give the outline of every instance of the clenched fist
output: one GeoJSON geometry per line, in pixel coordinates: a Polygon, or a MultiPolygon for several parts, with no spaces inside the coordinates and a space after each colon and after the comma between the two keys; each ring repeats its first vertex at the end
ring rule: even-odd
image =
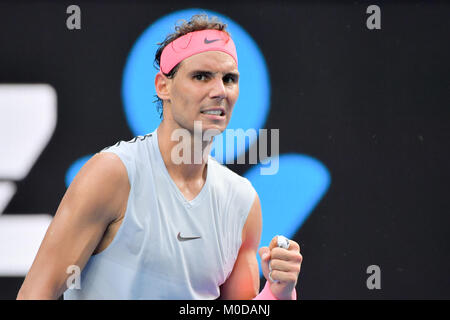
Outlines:
{"type": "Polygon", "coordinates": [[[295,288],[300,271],[303,258],[301,254],[299,244],[292,240],[289,240],[289,246],[287,249],[278,247],[278,236],[275,236],[268,247],[261,247],[259,251],[263,274],[266,280],[270,282],[270,290],[275,297],[281,300],[288,300],[292,299],[292,293],[295,288]]]}

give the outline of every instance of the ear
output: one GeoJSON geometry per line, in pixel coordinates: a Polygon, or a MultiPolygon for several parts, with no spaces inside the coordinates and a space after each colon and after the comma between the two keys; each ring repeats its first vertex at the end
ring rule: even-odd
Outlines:
{"type": "Polygon", "coordinates": [[[170,100],[169,87],[169,81],[171,81],[160,72],[158,72],[155,77],[155,87],[157,95],[161,100],[170,100]]]}

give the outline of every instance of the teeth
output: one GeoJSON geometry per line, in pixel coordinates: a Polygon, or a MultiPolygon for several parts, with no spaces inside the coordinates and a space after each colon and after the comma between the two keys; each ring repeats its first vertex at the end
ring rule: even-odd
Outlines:
{"type": "Polygon", "coordinates": [[[206,114],[217,115],[221,115],[222,113],[222,111],[218,110],[211,110],[209,111],[204,111],[202,112],[206,114]]]}

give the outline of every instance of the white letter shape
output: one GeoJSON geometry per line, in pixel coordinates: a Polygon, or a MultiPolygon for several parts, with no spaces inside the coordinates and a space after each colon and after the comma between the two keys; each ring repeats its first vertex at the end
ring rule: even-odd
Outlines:
{"type": "Polygon", "coordinates": [[[81,272],[79,267],[75,265],[71,265],[67,268],[66,272],[67,274],[71,274],[68,278],[66,282],[67,288],[70,289],[81,289],[80,280],[80,274],[81,272]]]}
{"type": "Polygon", "coordinates": [[[66,22],[66,25],[69,30],[77,29],[81,29],[81,10],[79,6],[77,5],[69,5],[71,6],[67,7],[66,12],[68,14],[72,14],[67,18],[66,22]]]}
{"type": "Polygon", "coordinates": [[[367,274],[371,274],[371,276],[367,279],[366,284],[368,289],[372,290],[373,289],[381,289],[381,274],[380,267],[376,265],[369,265],[367,269],[367,274]]]}
{"type": "Polygon", "coordinates": [[[372,15],[371,15],[367,18],[366,25],[369,30],[377,29],[381,29],[381,11],[379,6],[375,5],[371,5],[367,8],[366,13],[371,14],[372,12],[372,15]]]}

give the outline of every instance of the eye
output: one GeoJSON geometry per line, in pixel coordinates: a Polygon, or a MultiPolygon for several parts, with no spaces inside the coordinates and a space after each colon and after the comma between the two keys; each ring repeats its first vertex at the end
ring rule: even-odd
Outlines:
{"type": "Polygon", "coordinates": [[[224,83],[228,83],[226,84],[232,83],[236,83],[238,79],[237,78],[236,76],[232,75],[227,75],[223,77],[223,79],[224,83]]]}
{"type": "Polygon", "coordinates": [[[207,80],[207,75],[203,74],[197,74],[192,77],[196,80],[202,81],[207,80]]]}

